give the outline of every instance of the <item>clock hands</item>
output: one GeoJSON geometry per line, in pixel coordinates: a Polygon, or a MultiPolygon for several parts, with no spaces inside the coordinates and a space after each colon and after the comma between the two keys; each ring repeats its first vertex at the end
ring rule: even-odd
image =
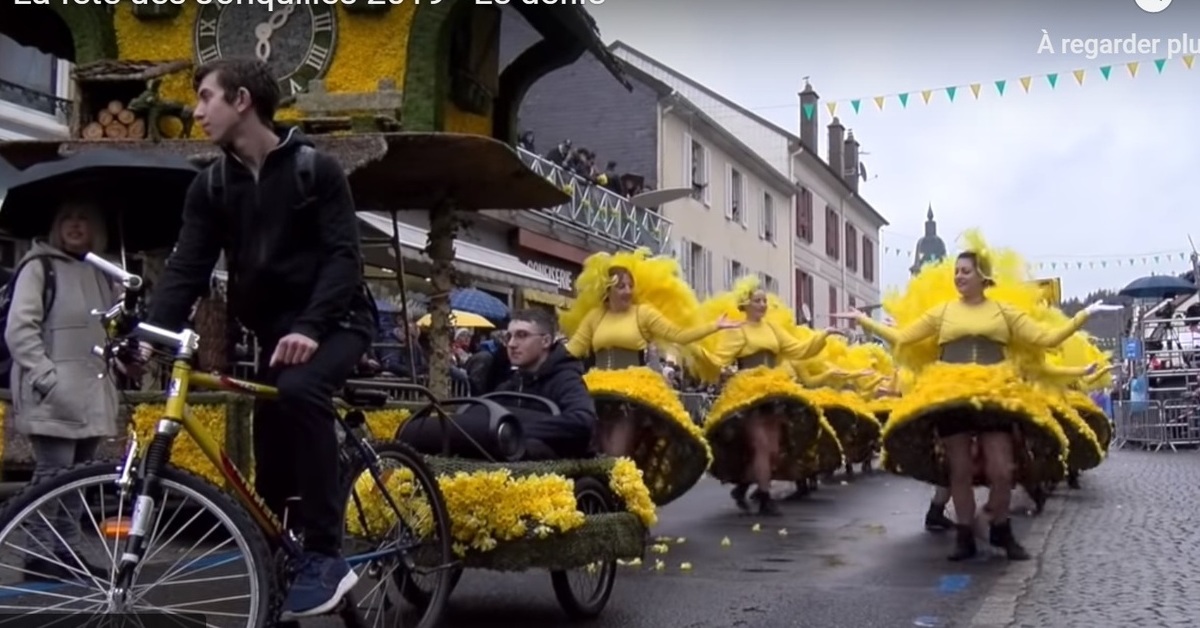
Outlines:
{"type": "Polygon", "coordinates": [[[274,32],[284,26],[290,16],[295,10],[295,5],[288,5],[277,12],[273,12],[268,20],[257,25],[254,30],[256,41],[255,51],[258,59],[263,62],[268,62],[271,54],[271,38],[274,32]]]}

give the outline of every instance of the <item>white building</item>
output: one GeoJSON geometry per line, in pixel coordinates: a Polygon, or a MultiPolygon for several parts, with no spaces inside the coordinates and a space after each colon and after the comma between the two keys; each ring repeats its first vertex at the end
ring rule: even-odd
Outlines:
{"type": "MultiPolygon", "coordinates": [[[[627,63],[668,86],[721,125],[796,188],[789,210],[775,213],[790,216],[786,233],[790,252],[790,294],[797,311],[806,305],[812,312],[815,326],[829,325],[829,314],[850,307],[870,305],[879,302],[879,229],[888,223],[857,191],[860,178],[865,179],[865,171],[858,159],[858,141],[835,121],[830,126],[828,160],[818,154],[818,96],[807,85],[800,102],[814,113],[810,116],[801,115],[800,135],[792,134],[627,45],[618,41],[611,46],[615,54],[627,63]]],[[[725,175],[710,179],[714,170],[697,169],[692,184],[707,190],[711,181],[710,195],[716,195],[725,175]]],[[[677,233],[686,222],[674,217],[677,233]]]]}

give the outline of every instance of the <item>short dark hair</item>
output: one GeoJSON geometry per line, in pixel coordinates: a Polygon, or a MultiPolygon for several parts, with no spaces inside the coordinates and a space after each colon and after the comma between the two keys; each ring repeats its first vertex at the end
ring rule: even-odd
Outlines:
{"type": "Polygon", "coordinates": [[[203,64],[193,72],[193,89],[198,90],[202,81],[211,74],[215,74],[217,83],[225,93],[224,98],[231,105],[237,97],[238,90],[244,89],[248,92],[256,114],[264,124],[271,125],[281,101],[281,94],[279,86],[266,63],[256,59],[232,58],[211,61],[203,64]]]}
{"type": "Polygon", "coordinates": [[[528,308],[514,313],[511,317],[512,321],[532,322],[543,333],[553,336],[557,333],[558,329],[557,321],[555,316],[546,310],[535,308],[528,308]]]}

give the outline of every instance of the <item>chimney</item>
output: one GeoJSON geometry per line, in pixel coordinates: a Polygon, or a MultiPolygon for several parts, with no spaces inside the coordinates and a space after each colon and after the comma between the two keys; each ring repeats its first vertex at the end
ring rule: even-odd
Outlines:
{"type": "Polygon", "coordinates": [[[849,131],[844,143],[844,161],[843,178],[852,191],[857,193],[859,189],[859,144],[855,138],[854,139],[853,130],[849,131]]]}
{"type": "Polygon", "coordinates": [[[845,169],[844,158],[845,129],[836,115],[828,126],[828,163],[834,171],[840,177],[844,176],[845,169]]]}
{"type": "Polygon", "coordinates": [[[819,101],[819,96],[813,89],[810,83],[806,80],[803,90],[799,95],[801,105],[800,116],[800,136],[802,146],[813,154],[819,156],[818,147],[819,118],[817,108],[819,101]]]}

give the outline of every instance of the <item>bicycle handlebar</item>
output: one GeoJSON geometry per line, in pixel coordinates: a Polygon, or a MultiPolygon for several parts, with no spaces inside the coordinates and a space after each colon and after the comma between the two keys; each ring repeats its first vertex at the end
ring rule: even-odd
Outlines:
{"type": "MultiPolygon", "coordinates": [[[[186,329],[180,332],[173,332],[167,329],[145,323],[138,320],[137,312],[144,286],[144,282],[141,276],[127,272],[121,267],[93,253],[88,253],[83,259],[108,276],[119,282],[125,290],[122,301],[102,314],[102,319],[107,325],[114,324],[116,336],[130,335],[149,342],[169,346],[177,352],[193,352],[198,338],[194,332],[186,329]]],[[[98,347],[93,349],[94,353],[103,354],[105,350],[98,347]]]]}

